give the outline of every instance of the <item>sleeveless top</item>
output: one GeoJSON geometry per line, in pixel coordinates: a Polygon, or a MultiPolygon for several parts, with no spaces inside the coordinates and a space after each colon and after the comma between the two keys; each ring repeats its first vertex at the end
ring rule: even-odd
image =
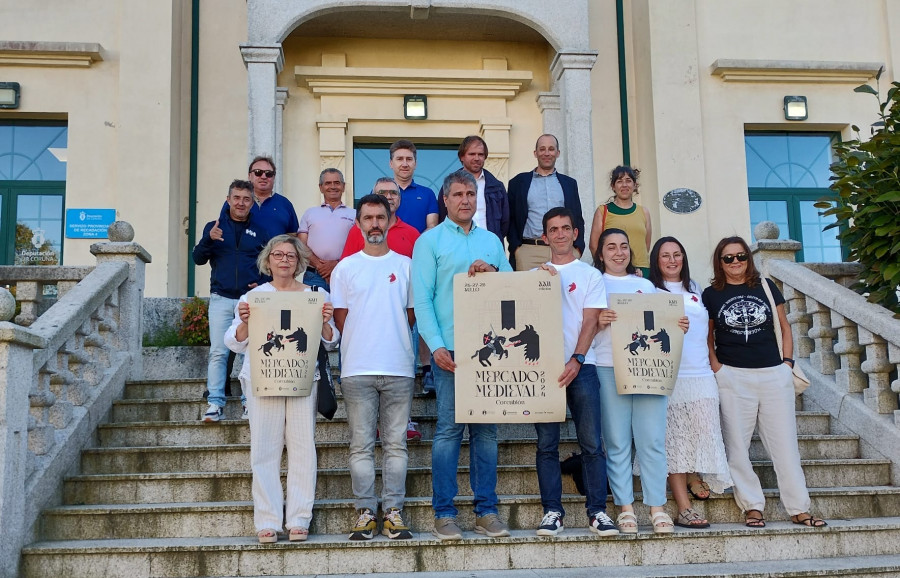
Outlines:
{"type": "Polygon", "coordinates": [[[643,209],[636,203],[629,209],[622,209],[612,202],[606,203],[607,213],[604,229],[617,228],[624,230],[628,236],[630,245],[634,255],[632,263],[637,267],[648,268],[650,264],[649,255],[646,245],[646,229],[643,209]]]}

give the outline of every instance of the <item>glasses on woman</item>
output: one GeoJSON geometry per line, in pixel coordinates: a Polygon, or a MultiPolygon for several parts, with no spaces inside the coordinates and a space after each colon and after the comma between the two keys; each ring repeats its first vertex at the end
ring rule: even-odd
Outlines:
{"type": "Polygon", "coordinates": [[[726,264],[732,264],[736,258],[740,262],[746,262],[750,256],[746,252],[742,252],[734,255],[728,254],[730,255],[722,255],[721,260],[726,264]]]}
{"type": "Polygon", "coordinates": [[[294,262],[298,259],[298,255],[295,253],[279,251],[274,251],[270,253],[270,257],[275,259],[276,261],[280,261],[285,259],[289,262],[294,262]]]}

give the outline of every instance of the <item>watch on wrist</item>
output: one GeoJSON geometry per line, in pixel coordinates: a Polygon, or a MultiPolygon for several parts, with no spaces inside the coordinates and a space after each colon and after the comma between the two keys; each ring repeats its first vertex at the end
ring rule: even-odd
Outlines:
{"type": "Polygon", "coordinates": [[[783,362],[789,362],[791,367],[793,368],[795,365],[795,360],[791,358],[787,357],[783,357],[783,362]]]}
{"type": "Polygon", "coordinates": [[[571,356],[571,359],[575,359],[579,364],[584,365],[585,363],[585,357],[583,354],[575,353],[571,356]]]}

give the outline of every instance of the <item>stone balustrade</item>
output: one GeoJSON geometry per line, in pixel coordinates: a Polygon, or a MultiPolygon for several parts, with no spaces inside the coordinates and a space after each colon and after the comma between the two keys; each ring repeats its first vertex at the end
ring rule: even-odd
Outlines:
{"type": "Polygon", "coordinates": [[[126,380],[142,376],[141,328],[145,264],[150,262],[150,254],[129,240],[95,244],[90,248],[97,261],[96,267],[0,267],[0,284],[14,283],[22,311],[16,323],[0,322],[0,527],[4,528],[4,539],[0,544],[0,575],[15,575],[21,546],[35,538],[40,511],[60,500],[62,479],[78,471],[80,451],[89,444],[99,422],[106,417],[114,399],[120,397],[126,380]],[[58,286],[55,303],[39,316],[44,287],[51,284],[58,286]]]}

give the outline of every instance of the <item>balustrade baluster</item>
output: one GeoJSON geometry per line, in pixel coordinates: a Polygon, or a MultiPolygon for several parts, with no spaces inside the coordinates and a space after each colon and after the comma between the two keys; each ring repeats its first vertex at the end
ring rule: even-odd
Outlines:
{"type": "Polygon", "coordinates": [[[824,375],[832,375],[840,364],[838,357],[834,352],[834,339],[838,332],[832,327],[831,310],[811,297],[806,296],[806,308],[812,319],[812,326],[809,330],[808,335],[813,341],[814,350],[810,355],[810,362],[817,371],[824,375]]]}
{"type": "Polygon", "coordinates": [[[887,343],[881,336],[875,334],[860,325],[859,330],[860,343],[866,347],[866,359],[861,365],[861,370],[868,375],[868,386],[863,392],[865,404],[878,413],[891,413],[898,409],[898,395],[891,390],[890,373],[895,366],[889,362],[887,343]]]}
{"type": "Polygon", "coordinates": [[[868,385],[868,377],[860,368],[862,355],[865,348],[860,344],[859,339],[857,324],[835,311],[831,311],[832,326],[837,329],[838,339],[833,351],[839,356],[840,368],[835,371],[836,384],[844,391],[848,393],[861,393],[868,385]]]}

